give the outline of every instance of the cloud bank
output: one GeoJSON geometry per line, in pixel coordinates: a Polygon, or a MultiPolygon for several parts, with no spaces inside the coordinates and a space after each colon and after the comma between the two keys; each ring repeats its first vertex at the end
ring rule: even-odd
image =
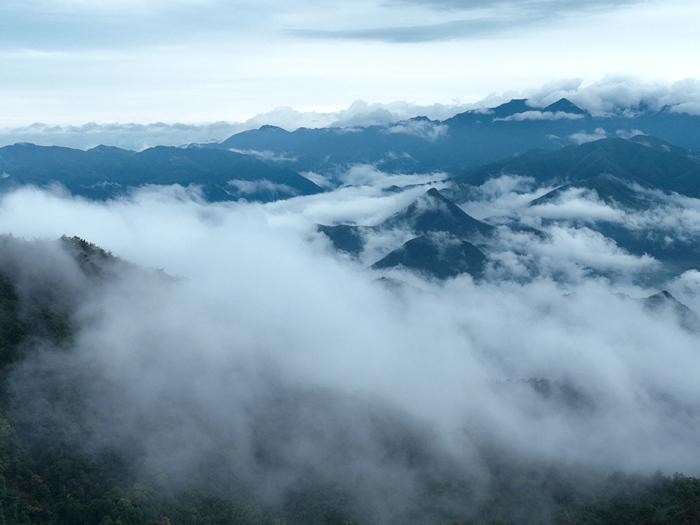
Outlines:
{"type": "MultiPolygon", "coordinates": [[[[459,479],[475,490],[450,494],[455,513],[467,517],[488,494],[491,477],[485,449],[493,447],[520,460],[610,471],[700,473],[696,435],[700,428],[700,386],[685,372],[700,366],[696,335],[682,329],[672,315],[650,314],[639,300],[653,291],[633,285],[624,277],[654,262],[627,254],[595,231],[560,224],[548,229],[546,240],[525,232],[504,234],[494,262],[514,275],[518,266],[536,263],[550,272],[526,281],[504,278],[478,283],[465,276],[439,284],[398,272],[402,285],[390,287],[365,265],[336,254],[314,227],[319,222],[370,222],[401,208],[425,190],[420,188],[397,194],[383,192],[379,183],[265,205],[239,203],[207,204],[180,189],[145,189],[123,200],[95,203],[28,188],[0,198],[0,222],[4,231],[28,238],[78,234],[139,265],[163,269],[178,280],[151,279],[127,272],[96,290],[75,314],[80,329],[69,352],[37,354],[15,372],[15,389],[24,406],[39,410],[58,380],[88,391],[83,415],[91,417],[93,431],[81,446],[134,450],[146,471],[165,473],[176,488],[214,452],[219,473],[236,472],[236,482],[273,505],[293,488],[310,481],[339,483],[375,524],[426,518],[415,505],[431,476],[459,479]],[[528,381],[537,377],[572,389],[576,401],[541,396],[528,381]],[[606,280],[580,270],[584,267],[613,270],[606,280]],[[35,377],[47,377],[45,385],[36,386],[35,377]],[[552,277],[569,272],[569,277],[555,282],[552,277]]],[[[695,273],[688,272],[675,283],[689,296],[697,293],[695,273]]],[[[506,192],[522,187],[508,180],[497,183],[506,192]]],[[[484,188],[503,203],[502,190],[484,188]]],[[[54,417],[71,417],[58,405],[54,417]]]]}

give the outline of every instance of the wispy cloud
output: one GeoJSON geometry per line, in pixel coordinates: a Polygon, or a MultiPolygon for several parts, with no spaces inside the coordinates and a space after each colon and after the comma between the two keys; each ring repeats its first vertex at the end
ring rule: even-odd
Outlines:
{"type": "Polygon", "coordinates": [[[551,24],[552,20],[571,15],[611,10],[649,0],[534,0],[522,2],[513,2],[509,0],[485,0],[479,1],[457,0],[394,0],[383,3],[390,10],[404,9],[408,6],[439,12],[444,19],[438,22],[421,24],[402,24],[379,26],[330,29],[295,29],[290,32],[297,36],[312,38],[327,38],[381,41],[395,43],[410,43],[432,41],[463,39],[470,39],[516,33],[531,26],[543,23],[551,24]]]}

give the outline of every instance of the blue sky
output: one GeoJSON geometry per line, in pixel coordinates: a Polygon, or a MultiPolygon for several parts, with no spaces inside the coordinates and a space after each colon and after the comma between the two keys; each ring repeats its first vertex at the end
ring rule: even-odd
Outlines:
{"type": "Polygon", "coordinates": [[[358,99],[380,102],[405,100],[420,104],[476,101],[492,93],[516,92],[562,78],[579,78],[589,83],[612,73],[670,82],[699,76],[696,53],[700,46],[700,1],[687,0],[362,0],[332,2],[320,0],[281,1],[161,0],[5,0],[0,3],[0,126],[14,126],[39,121],[51,123],[180,121],[185,122],[238,121],[280,106],[323,111],[337,110],[358,99]]]}

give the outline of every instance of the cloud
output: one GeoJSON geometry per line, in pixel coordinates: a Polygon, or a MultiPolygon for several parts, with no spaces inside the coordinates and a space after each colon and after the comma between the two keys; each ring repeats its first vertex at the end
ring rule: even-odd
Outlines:
{"type": "Polygon", "coordinates": [[[682,274],[670,283],[669,288],[674,295],[697,312],[700,311],[700,269],[696,270],[690,270],[682,274]]]}
{"type": "MultiPolygon", "coordinates": [[[[457,113],[473,108],[474,104],[436,104],[424,105],[399,101],[387,103],[368,103],[364,101],[356,101],[346,108],[332,112],[301,111],[288,107],[281,107],[255,116],[243,122],[222,122],[198,124],[174,123],[152,123],[148,124],[126,123],[91,123],[65,126],[37,123],[26,126],[0,128],[0,145],[29,142],[41,145],[55,145],[87,149],[103,144],[136,150],[141,150],[158,145],[178,146],[194,143],[221,142],[233,134],[267,125],[273,125],[292,131],[301,128],[338,128],[351,129],[356,126],[386,125],[403,121],[419,116],[426,116],[432,119],[446,119],[457,113]]],[[[441,136],[446,132],[438,124],[404,124],[396,129],[407,133],[420,134],[430,141],[441,136]]]]}
{"type": "Polygon", "coordinates": [[[497,263],[498,275],[527,278],[535,271],[557,279],[578,281],[587,277],[591,272],[616,272],[628,263],[631,278],[659,270],[661,266],[652,258],[643,254],[648,250],[672,265],[688,258],[693,258],[694,248],[700,240],[700,200],[651,190],[629,182],[629,187],[645,204],[643,208],[627,209],[620,203],[603,201],[596,191],[574,187],[561,191],[553,198],[533,203],[537,199],[552,191],[552,187],[538,187],[533,179],[515,176],[502,176],[488,181],[481,186],[459,193],[462,208],[474,216],[497,225],[509,225],[511,229],[500,227],[500,252],[492,257],[497,263]],[[592,259],[587,260],[576,255],[576,247],[586,245],[592,259]],[[635,253],[629,253],[599,232],[612,236],[635,253]]]}
{"type": "Polygon", "coordinates": [[[563,192],[552,202],[539,203],[531,207],[528,212],[542,218],[549,219],[566,219],[593,223],[599,221],[622,222],[626,216],[625,211],[611,206],[600,200],[598,194],[594,191],[582,188],[572,188],[563,192]]]}
{"type": "Polygon", "coordinates": [[[487,219],[492,222],[515,216],[522,210],[526,210],[532,201],[552,191],[555,187],[537,187],[534,178],[512,175],[503,175],[490,179],[478,187],[472,188],[469,194],[456,197],[461,207],[470,215],[480,220],[487,219]]]}
{"type": "MultiPolygon", "coordinates": [[[[631,116],[646,108],[656,111],[668,107],[673,112],[693,113],[694,107],[700,103],[700,85],[697,80],[672,83],[650,83],[628,77],[607,77],[587,86],[577,79],[551,83],[535,90],[490,96],[486,99],[469,103],[435,104],[420,104],[403,101],[384,103],[371,103],[359,100],[338,111],[302,111],[289,107],[280,107],[254,116],[242,122],[221,122],[198,124],[174,123],[92,123],[63,126],[38,123],[17,127],[0,127],[0,145],[28,142],[44,145],[55,145],[87,149],[102,144],[138,150],[158,145],[176,146],[194,143],[219,142],[234,134],[266,125],[274,125],[291,131],[301,128],[338,128],[344,132],[357,131],[361,127],[394,125],[390,132],[412,134],[430,140],[438,140],[450,131],[438,123],[421,120],[408,121],[422,115],[433,121],[445,120],[463,111],[481,109],[499,104],[513,97],[530,97],[531,104],[543,107],[565,96],[597,116],[619,114],[631,116]]],[[[555,113],[534,110],[509,117],[505,120],[542,120],[577,119],[581,116],[559,112],[555,113]]],[[[574,141],[602,138],[602,133],[591,134],[583,132],[574,136],[574,141]]],[[[626,132],[621,135],[618,130],[617,136],[631,136],[626,132]]],[[[632,133],[643,133],[643,129],[632,133]]]]}
{"type": "Polygon", "coordinates": [[[569,135],[570,139],[577,144],[582,144],[595,141],[600,140],[607,138],[607,131],[603,128],[597,128],[591,133],[587,132],[582,130],[582,131],[569,135]]]}
{"type": "MultiPolygon", "coordinates": [[[[620,280],[592,278],[580,269],[577,280],[555,282],[549,276],[526,281],[505,279],[476,283],[465,277],[437,285],[407,274],[399,288],[389,286],[363,265],[335,254],[314,228],[318,221],[372,220],[414,200],[423,188],[392,195],[367,185],[268,205],[240,203],[208,204],[171,189],[148,188],[123,199],[98,203],[27,188],[0,196],[0,221],[3,231],[29,238],[54,238],[63,233],[81,235],[141,266],[161,268],[179,280],[161,280],[123,271],[116,281],[87,286],[65,256],[41,272],[77,275],[76,287],[92,291],[75,313],[79,329],[69,350],[33,353],[13,374],[13,388],[25,417],[49,417],[41,408],[55,388],[78,388],[85,393],[78,407],[54,403],[50,418],[86,417],[92,430],[75,447],[136,451],[141,468],[165,478],[176,492],[206,458],[217,458],[206,467],[224,475],[235,473],[235,485],[273,506],[291,489],[300,489],[311,479],[349,493],[372,523],[407,522],[407,515],[429,523],[419,502],[427,479],[456,479],[466,489],[448,493],[445,508],[464,517],[487,498],[491,474],[483,446],[528,464],[579,465],[604,471],[700,473],[698,446],[700,387],[686,372],[700,366],[696,337],[682,330],[671,317],[650,315],[637,300],[651,292],[628,283],[626,275],[653,263],[647,258],[632,257],[592,230],[553,227],[544,241],[528,234],[505,234],[501,262],[519,246],[555,274],[586,267],[605,268],[621,275],[620,280]],[[539,377],[571,387],[589,402],[590,409],[577,410],[537,394],[525,380],[539,377]]],[[[27,272],[48,259],[34,255],[15,267],[27,272]]],[[[514,181],[500,180],[501,193],[513,188],[514,181]]]]}
{"type": "Polygon", "coordinates": [[[630,139],[639,136],[647,135],[643,131],[636,129],[632,130],[618,130],[615,132],[615,136],[625,139],[630,139]]]}
{"type": "MultiPolygon", "coordinates": [[[[552,199],[518,210],[511,211],[511,218],[519,213],[521,219],[536,217],[540,219],[572,222],[577,224],[605,222],[623,226],[630,231],[650,235],[655,231],[669,245],[675,242],[696,243],[700,238],[700,200],[675,194],[669,194],[630,183],[628,187],[646,202],[643,209],[625,209],[622,204],[603,201],[596,191],[583,188],[571,188],[562,192],[552,199]]],[[[541,188],[533,193],[546,192],[550,188],[541,188]]]]}
{"type": "Polygon", "coordinates": [[[254,194],[260,192],[274,192],[289,196],[293,196],[297,194],[297,191],[293,188],[289,186],[272,182],[268,180],[240,180],[234,179],[227,182],[233,187],[241,193],[245,195],[254,194]]]}
{"type": "Polygon", "coordinates": [[[513,6],[512,0],[395,0],[391,3],[426,6],[439,9],[456,10],[476,10],[498,8],[515,8],[525,11],[534,11],[540,13],[553,13],[594,9],[612,9],[631,4],[643,2],[645,0],[532,0],[513,6]]]}
{"type": "Polygon", "coordinates": [[[659,111],[665,108],[677,113],[700,114],[700,80],[688,79],[675,82],[645,81],[630,76],[610,75],[598,81],[586,85],[580,80],[566,80],[550,83],[537,90],[528,93],[530,101],[535,105],[544,107],[562,98],[567,98],[594,115],[602,116],[619,114],[633,116],[642,111],[659,111]]]}
{"type": "Polygon", "coordinates": [[[627,5],[641,3],[646,0],[590,0],[579,2],[563,0],[544,0],[517,4],[506,0],[475,2],[453,0],[394,0],[383,4],[389,10],[403,10],[407,6],[426,9],[443,15],[442,20],[432,23],[395,25],[364,28],[322,29],[294,29],[289,32],[298,37],[311,38],[382,41],[392,43],[410,43],[462,39],[473,39],[519,32],[529,27],[550,22],[554,18],[611,10],[627,5]]]}
{"type": "Polygon", "coordinates": [[[632,272],[646,270],[659,264],[654,258],[647,255],[637,256],[629,253],[617,246],[615,242],[607,238],[598,232],[587,228],[578,228],[574,229],[557,226],[547,229],[550,237],[543,243],[533,245],[535,253],[546,260],[545,264],[555,268],[559,265],[563,265],[569,262],[599,271],[632,272]]]}
{"type": "Polygon", "coordinates": [[[261,151],[257,150],[245,149],[241,149],[231,148],[230,151],[241,154],[245,155],[249,155],[265,161],[276,162],[294,162],[298,159],[295,157],[282,154],[278,154],[274,152],[266,150],[261,151]]]}
{"type": "Polygon", "coordinates": [[[502,118],[493,119],[496,121],[543,121],[566,120],[579,120],[585,118],[585,115],[562,112],[536,111],[525,111],[527,112],[518,113],[502,118]]]}
{"type": "Polygon", "coordinates": [[[8,0],[0,6],[0,48],[19,50],[25,49],[38,50],[127,49],[136,45],[164,45],[177,43],[184,36],[195,39],[203,34],[222,33],[234,27],[238,33],[249,33],[249,26],[257,26],[264,17],[264,8],[247,2],[226,3],[219,0],[176,0],[172,2],[157,0],[150,2],[138,0],[95,2],[64,0],[40,0],[28,3],[20,0],[8,0]]]}
{"type": "Polygon", "coordinates": [[[459,38],[478,38],[509,29],[513,25],[512,21],[501,21],[500,20],[482,19],[450,21],[426,25],[416,25],[394,26],[360,29],[297,29],[289,31],[291,35],[304,38],[323,39],[361,40],[382,41],[392,43],[416,43],[440,40],[451,40],[459,38]]]}
{"type": "Polygon", "coordinates": [[[140,151],[157,145],[177,146],[195,143],[219,142],[235,133],[250,129],[253,125],[219,122],[207,124],[161,123],[142,124],[132,123],[91,123],[65,126],[37,123],[22,127],[0,128],[0,144],[5,145],[21,142],[29,142],[40,145],[55,145],[83,149],[87,149],[101,145],[107,145],[140,151]]]}
{"type": "Polygon", "coordinates": [[[388,127],[386,132],[396,134],[403,134],[415,136],[431,142],[434,142],[447,135],[449,128],[448,126],[426,120],[411,120],[404,121],[388,127]]]}
{"type": "Polygon", "coordinates": [[[378,188],[387,188],[391,186],[402,187],[412,185],[422,185],[430,183],[439,183],[447,179],[447,174],[438,172],[437,173],[417,174],[386,173],[378,169],[375,165],[358,164],[353,166],[339,176],[341,183],[347,186],[370,186],[378,188]]]}

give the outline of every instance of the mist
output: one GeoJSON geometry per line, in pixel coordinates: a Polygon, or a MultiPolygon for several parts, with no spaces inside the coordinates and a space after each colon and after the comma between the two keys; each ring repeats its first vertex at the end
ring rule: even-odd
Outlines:
{"type": "MultiPolygon", "coordinates": [[[[71,312],[77,329],[66,351],[33,352],[14,368],[11,385],[26,418],[48,411],[52,418],[88,418],[91,430],[74,445],[92,453],[105,449],[122,451],[145,473],[162,476],[163,487],[176,491],[198,482],[204,464],[216,473],[216,491],[238,486],[274,506],[301,486],[339,484],[350,497],[350,506],[372,523],[422,522],[436,510],[420,503],[430,479],[460,480],[439,502],[443,512],[472,513],[490,497],[493,454],[521,462],[603,472],[700,474],[698,447],[700,385],[688,371],[700,368],[699,335],[683,328],[672,311],[649,311],[640,300],[656,292],[629,277],[656,264],[652,257],[632,256],[598,233],[571,222],[571,205],[544,226],[549,237],[503,229],[490,263],[490,277],[475,281],[466,274],[440,283],[400,269],[380,273],[367,267],[402,234],[376,238],[372,254],[355,259],[336,252],[315,225],[341,223],[376,224],[415,199],[425,188],[411,186],[412,178],[399,179],[407,188],[398,194],[381,191],[397,179],[365,172],[351,175],[366,184],[272,204],[205,203],[195,189],[147,187],[119,200],[97,202],[27,187],[0,197],[0,230],[42,245],[63,235],[78,235],[134,265],[115,266],[114,277],[89,286],[68,255],[52,256],[49,272],[70,280],[76,290],[89,289],[71,312]],[[57,385],[78,385],[84,394],[79,415],[51,399],[57,385]],[[540,379],[552,386],[547,396],[531,385],[540,379]]],[[[491,182],[467,208],[500,216],[522,211],[529,199],[546,191],[525,180],[507,178],[491,182]]],[[[47,273],[45,248],[12,254],[21,274],[47,273]]],[[[689,271],[667,283],[691,305],[700,303],[697,272],[689,271]]],[[[524,220],[540,220],[535,209],[524,220]]]]}

